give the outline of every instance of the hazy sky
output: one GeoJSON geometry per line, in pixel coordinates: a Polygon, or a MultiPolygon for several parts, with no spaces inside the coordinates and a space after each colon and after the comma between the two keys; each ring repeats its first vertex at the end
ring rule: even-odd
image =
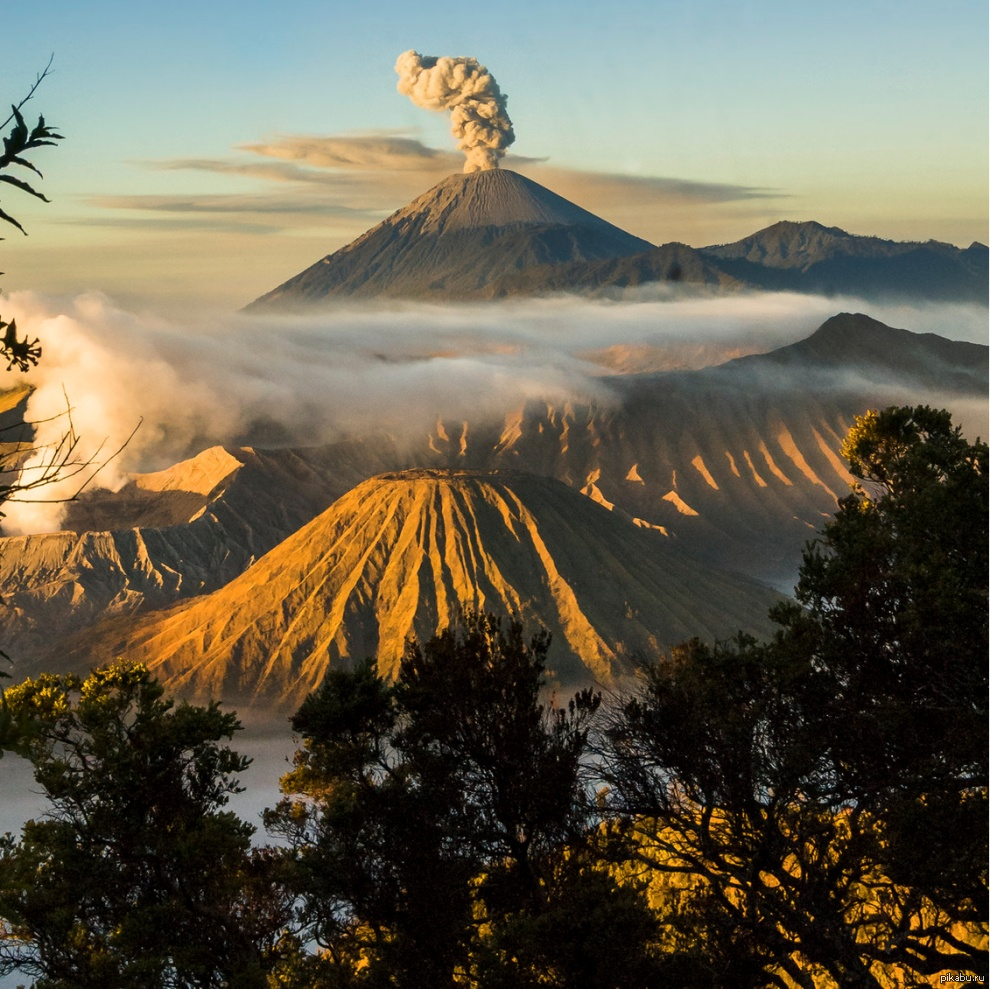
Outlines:
{"type": "Polygon", "coordinates": [[[126,305],[243,304],[354,237],[461,165],[444,117],[419,109],[396,92],[395,58],[409,48],[433,55],[473,55],[489,68],[507,96],[517,140],[506,163],[654,243],[680,240],[697,246],[734,240],[778,219],[814,219],[855,232],[899,239],[940,239],[963,245],[987,238],[987,5],[985,0],[735,0],[620,0],[609,9],[580,0],[502,0],[494,5],[235,0],[18,0],[2,7],[5,51],[0,73],[4,101],[18,100],[54,51],[53,73],[27,108],[61,127],[65,144],[38,156],[51,205],[35,204],[14,191],[2,190],[2,206],[26,222],[30,238],[11,230],[0,247],[3,288],[73,293],[98,288],[126,305]]]}

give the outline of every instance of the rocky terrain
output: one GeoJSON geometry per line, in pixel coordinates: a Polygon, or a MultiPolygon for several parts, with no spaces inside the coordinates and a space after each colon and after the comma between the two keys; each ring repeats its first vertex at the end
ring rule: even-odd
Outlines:
{"type": "Polygon", "coordinates": [[[700,565],[658,532],[646,530],[555,480],[517,472],[423,469],[380,475],[362,483],[223,588],[170,610],[99,626],[65,646],[65,659],[84,663],[101,652],[145,662],[184,696],[220,696],[257,707],[293,709],[333,666],[376,655],[382,675],[394,675],[408,636],[428,637],[467,610],[479,609],[517,616],[531,627],[546,626],[553,636],[550,658],[555,678],[562,683],[613,682],[637,655],[658,650],[692,635],[721,639],[740,629],[763,632],[774,595],[752,581],[700,565]]]}
{"type": "Polygon", "coordinates": [[[573,678],[584,655],[594,676],[605,674],[625,655],[694,634],[709,636],[764,627],[769,585],[785,593],[793,584],[802,545],[828,518],[850,482],[837,450],[854,417],[868,407],[928,401],[953,408],[972,437],[982,432],[986,411],[988,348],[888,327],[864,315],[841,314],[794,345],[697,370],[607,377],[608,398],[596,404],[528,402],[497,416],[437,423],[413,443],[382,431],[325,447],[297,449],[213,448],[164,472],[136,476],[118,492],[92,491],[70,506],[63,533],[5,538],[0,563],[6,608],[0,609],[0,638],[20,672],[101,661],[115,654],[172,657],[162,670],[179,679],[195,652],[216,657],[188,674],[197,689],[218,684],[255,696],[261,683],[294,697],[293,677],[312,677],[329,662],[379,651],[387,668],[408,631],[424,632],[464,607],[489,607],[547,621],[562,651],[560,669],[573,678]],[[398,601],[400,583],[422,603],[386,619],[386,603],[398,601]],[[355,537],[348,557],[333,527],[374,534],[369,549],[355,537]],[[262,657],[258,629],[291,648],[262,657]],[[594,556],[596,547],[613,546],[622,571],[594,556]],[[569,587],[575,603],[562,604],[553,573],[569,587]],[[496,560],[500,579],[489,579],[484,560],[496,560]],[[304,575],[313,594],[293,591],[304,575]]]}

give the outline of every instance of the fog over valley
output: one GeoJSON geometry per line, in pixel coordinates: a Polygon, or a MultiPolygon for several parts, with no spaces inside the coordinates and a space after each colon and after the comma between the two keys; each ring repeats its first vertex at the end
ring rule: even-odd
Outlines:
{"type": "MultiPolygon", "coordinates": [[[[702,367],[752,353],[762,353],[808,336],[825,318],[839,311],[866,312],[888,325],[960,340],[981,341],[985,338],[986,309],[965,304],[887,303],[782,293],[717,295],[659,287],[630,291],[636,301],[590,301],[567,297],[512,302],[432,305],[400,302],[340,305],[323,313],[302,316],[193,314],[183,322],[120,309],[108,298],[95,293],[63,301],[17,292],[6,303],[26,334],[40,338],[46,358],[21,380],[33,388],[26,417],[39,424],[37,442],[42,449],[62,435],[67,401],[83,452],[123,449],[91,483],[116,490],[130,473],[160,470],[213,445],[311,446],[383,430],[402,440],[418,440],[438,420],[498,420],[528,400],[589,402],[605,406],[615,400],[614,374],[702,367]]],[[[62,506],[11,502],[7,506],[6,533],[57,530],[62,506]]],[[[45,492],[54,499],[74,492],[71,484],[45,492]]]]}

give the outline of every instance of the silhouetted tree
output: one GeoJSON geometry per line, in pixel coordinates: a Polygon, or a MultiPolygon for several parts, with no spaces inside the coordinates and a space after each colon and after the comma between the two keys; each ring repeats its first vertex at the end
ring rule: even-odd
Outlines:
{"type": "MultiPolygon", "coordinates": [[[[79,439],[72,425],[71,412],[66,408],[66,427],[58,441],[48,450],[43,463],[34,467],[28,477],[20,468],[35,451],[31,445],[33,430],[30,424],[17,424],[4,430],[3,440],[10,448],[0,451],[0,519],[3,503],[14,495],[38,490],[52,483],[84,472],[94,464],[94,458],[78,456],[79,439]]],[[[3,137],[3,151],[0,155],[0,184],[14,188],[45,202],[47,198],[33,187],[23,175],[23,171],[43,175],[30,158],[41,147],[52,146],[64,138],[40,115],[34,127],[28,126],[21,111],[51,70],[51,59],[25,97],[11,108],[11,114],[0,126],[0,133],[10,127],[3,137]],[[12,169],[24,170],[19,174],[11,174],[12,169]]],[[[6,321],[0,316],[0,361],[6,361],[6,370],[16,369],[24,373],[38,364],[42,352],[39,340],[20,335],[15,320],[6,321]]],[[[0,207],[0,221],[12,225],[26,235],[23,225],[10,213],[0,207]]]]}
{"type": "MultiPolygon", "coordinates": [[[[0,428],[3,444],[0,454],[0,520],[3,503],[16,495],[23,497],[58,482],[84,474],[76,494],[83,489],[99,468],[121,450],[100,462],[102,446],[93,455],[81,455],[80,439],[73,426],[71,408],[66,397],[66,411],[56,418],[64,420],[65,427],[57,440],[42,451],[33,445],[34,427],[32,423],[19,422],[0,428]],[[30,457],[36,459],[29,469],[23,469],[30,457]]],[[[0,156],[0,185],[10,186],[45,202],[47,198],[30,184],[22,174],[9,174],[12,168],[43,175],[30,158],[40,147],[53,146],[63,138],[40,114],[34,127],[28,126],[21,111],[51,70],[52,59],[23,99],[11,108],[11,114],[0,126],[0,132],[11,126],[3,138],[3,152],[0,156]]],[[[39,340],[20,335],[15,320],[6,321],[0,316],[0,361],[7,361],[6,370],[16,369],[24,373],[38,364],[42,352],[39,340]]],[[[0,207],[0,221],[10,224],[26,235],[25,227],[12,215],[0,207]]],[[[74,495],[53,500],[70,500],[74,495]]],[[[0,669],[0,678],[7,675],[0,669]]],[[[7,658],[1,650],[0,658],[7,658]]]]}
{"type": "Polygon", "coordinates": [[[546,702],[542,695],[548,636],[542,633],[526,643],[519,624],[477,614],[420,645],[409,642],[394,686],[381,682],[370,662],[352,672],[333,671],[292,720],[304,741],[295,769],[282,783],[289,796],[268,818],[269,827],[294,843],[303,918],[333,963],[368,962],[361,976],[371,984],[425,987],[451,985],[458,978],[480,986],[621,986],[633,971],[643,986],[652,957],[648,941],[654,926],[636,887],[620,889],[610,871],[588,853],[595,835],[582,772],[589,720],[600,700],[588,691],[577,695],[562,709],[546,702]],[[594,921],[581,910],[596,902],[594,921]]]}
{"type": "Polygon", "coordinates": [[[986,924],[987,445],[966,443],[947,413],[920,407],[873,412],[857,420],[843,450],[860,482],[804,556],[795,603],[774,610],[781,631],[767,644],[744,637],[716,647],[690,642],[644,670],[641,684],[608,729],[607,775],[614,788],[614,805],[635,825],[641,860],[659,876],[674,877],[700,945],[716,970],[735,972],[728,984],[814,986],[817,975],[842,986],[878,986],[885,965],[928,978],[946,970],[986,973],[986,953],[975,947],[986,924]]]}
{"type": "Polygon", "coordinates": [[[277,941],[289,917],[290,900],[279,883],[277,855],[249,849],[253,828],[223,808],[248,762],[223,743],[241,728],[235,716],[217,707],[174,706],[145,667],[117,665],[96,670],[87,678],[45,675],[6,689],[2,700],[9,717],[4,745],[28,756],[52,808],[43,818],[27,822],[18,841],[8,834],[0,840],[0,974],[18,973],[36,977],[39,989],[198,987],[262,987],[274,958],[277,941]]]}
{"type": "Polygon", "coordinates": [[[857,420],[842,449],[859,483],[824,530],[823,540],[806,552],[796,593],[802,609],[790,608],[782,616],[787,641],[804,643],[823,678],[831,738],[830,762],[837,790],[884,821],[884,868],[893,879],[923,893],[961,920],[986,919],[987,653],[988,519],[987,444],[966,442],[946,411],[917,406],[872,412],[857,420]]]}
{"type": "MultiPolygon", "coordinates": [[[[12,125],[3,138],[3,151],[0,155],[0,183],[11,186],[45,202],[47,198],[39,192],[21,175],[9,174],[12,167],[26,170],[41,177],[42,173],[28,156],[41,147],[53,146],[63,137],[50,125],[46,124],[43,116],[39,116],[37,124],[29,128],[21,112],[50,70],[52,60],[40,74],[26,96],[16,105],[11,106],[11,114],[0,126],[0,132],[12,125]]],[[[7,360],[7,369],[16,368],[22,372],[37,364],[41,351],[38,341],[19,336],[15,321],[6,322],[0,318],[0,359],[7,360]]],[[[0,221],[10,224],[26,235],[25,227],[13,216],[0,207],[0,221]]]]}

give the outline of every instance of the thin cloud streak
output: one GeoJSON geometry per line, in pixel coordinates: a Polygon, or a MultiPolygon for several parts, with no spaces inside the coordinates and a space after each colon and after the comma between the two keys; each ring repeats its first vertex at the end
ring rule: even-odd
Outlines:
{"type": "Polygon", "coordinates": [[[776,190],[727,184],[697,182],[672,178],[626,175],[565,169],[542,165],[526,166],[518,170],[556,189],[572,189],[586,200],[594,199],[602,206],[627,206],[633,203],[648,206],[657,202],[676,203],[718,204],[754,200],[788,198],[776,190]]]}
{"type": "Polygon", "coordinates": [[[317,216],[331,216],[376,221],[381,218],[380,211],[372,211],[306,197],[250,194],[155,195],[151,194],[91,197],[89,204],[112,210],[133,210],[175,213],[241,213],[248,214],[311,213],[317,216]]]}
{"type": "MultiPolygon", "coordinates": [[[[321,227],[328,216],[353,223],[348,229],[354,237],[462,167],[462,155],[429,147],[417,138],[391,131],[371,131],[347,135],[283,135],[267,141],[241,145],[236,150],[254,155],[254,160],[238,158],[185,158],[140,163],[149,169],[222,175],[257,183],[270,191],[233,191],[228,193],[136,195],[91,197],[87,204],[106,210],[190,213],[244,214],[245,233],[265,233],[250,227],[250,214],[292,215],[294,230],[305,226],[301,219],[312,215],[315,229],[321,227]]],[[[622,225],[635,225],[633,232],[656,244],[672,238],[656,236],[677,211],[710,207],[752,206],[787,198],[776,190],[721,183],[707,183],[667,177],[645,177],[559,168],[537,159],[508,154],[502,163],[587,208],[622,225]]]]}
{"type": "Polygon", "coordinates": [[[302,162],[319,169],[401,170],[410,169],[418,170],[442,168],[448,170],[458,170],[464,159],[459,153],[431,148],[419,140],[387,131],[376,132],[372,131],[360,134],[320,136],[314,135],[284,135],[268,142],[241,145],[237,148],[263,157],[302,162]]]}

